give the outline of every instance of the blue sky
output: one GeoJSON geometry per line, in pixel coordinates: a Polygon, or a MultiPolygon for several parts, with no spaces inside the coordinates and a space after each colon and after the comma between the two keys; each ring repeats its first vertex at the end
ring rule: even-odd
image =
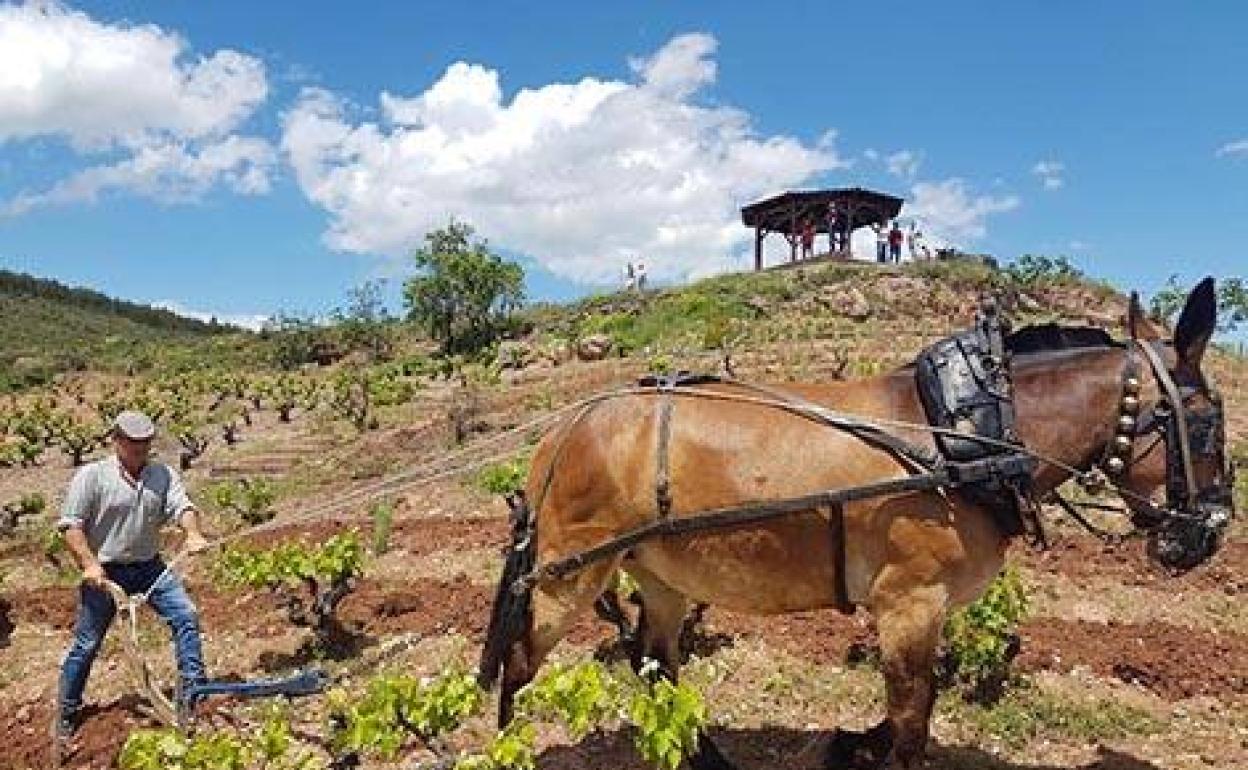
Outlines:
{"type": "Polygon", "coordinates": [[[474,223],[496,248],[525,262],[536,298],[568,297],[615,281],[625,261],[642,257],[659,279],[676,280],[747,265],[750,239],[734,213],[744,202],[785,189],[864,184],[899,194],[931,237],[1010,259],[1027,252],[1069,255],[1084,268],[1121,286],[1154,289],[1169,276],[1244,275],[1248,224],[1248,101],[1244,95],[1246,6],[1233,2],[1201,3],[1199,14],[1178,3],[975,2],[860,4],[793,1],[766,13],[747,3],[251,3],[167,1],[0,7],[0,264],[134,299],[231,317],[262,316],[278,310],[322,312],[343,301],[349,287],[375,277],[402,280],[408,254],[423,232],[454,215],[474,223]]]}

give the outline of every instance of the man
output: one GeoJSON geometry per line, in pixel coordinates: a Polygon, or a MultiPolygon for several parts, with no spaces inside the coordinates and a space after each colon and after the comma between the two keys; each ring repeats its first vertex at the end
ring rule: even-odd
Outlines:
{"type": "Polygon", "coordinates": [[[894,220],[888,234],[888,242],[890,259],[895,264],[899,264],[901,260],[901,252],[904,239],[904,235],[897,221],[894,220]]]}
{"type": "Polygon", "coordinates": [[[183,690],[205,680],[197,611],[175,573],[166,570],[158,552],[160,527],[170,520],[179,524],[186,534],[185,548],[193,553],[209,546],[199,527],[198,516],[176,472],[165,464],[148,460],[156,428],[151,419],[140,412],[124,411],[114,419],[112,434],[115,454],[82,467],[72,479],[57,526],[83,575],[73,639],[63,663],[58,691],[58,717],[55,734],[60,742],[70,738],[78,726],[85,686],[95,657],[117,609],[105,586],[110,580],[132,595],[150,591],[149,604],[170,626],[183,690]]]}
{"type": "Polygon", "coordinates": [[[801,255],[801,259],[808,259],[813,257],[813,248],[816,230],[813,219],[809,217],[803,220],[800,231],[801,255]]]}
{"type": "Polygon", "coordinates": [[[875,233],[876,243],[876,252],[877,262],[881,264],[887,262],[888,235],[888,231],[884,223],[872,223],[871,226],[875,233]]]}

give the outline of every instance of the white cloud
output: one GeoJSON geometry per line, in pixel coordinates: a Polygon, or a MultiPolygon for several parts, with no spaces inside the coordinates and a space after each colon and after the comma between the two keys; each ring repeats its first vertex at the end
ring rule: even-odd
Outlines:
{"type": "Polygon", "coordinates": [[[191,309],[174,300],[163,300],[153,304],[154,307],[168,310],[181,316],[207,322],[214,319],[219,323],[230,324],[254,331],[260,331],[271,318],[271,314],[227,314],[191,309]]]}
{"type": "Polygon", "coordinates": [[[191,57],[182,38],[153,25],[105,24],[56,3],[33,3],[25,5],[0,5],[0,145],[27,140],[60,139],[82,158],[108,157],[109,161],[91,166],[41,192],[25,192],[0,208],[12,215],[39,205],[93,200],[104,190],[123,189],[165,200],[188,201],[221,181],[238,192],[255,193],[266,191],[275,156],[263,139],[236,136],[235,131],[264,101],[269,91],[262,62],[252,56],[225,49],[204,57],[191,57]]]}
{"type": "Polygon", "coordinates": [[[0,207],[0,215],[18,216],[38,207],[50,205],[95,202],[100,194],[113,190],[125,190],[171,203],[193,201],[220,182],[239,194],[255,195],[268,192],[270,170],[276,160],[273,148],[264,140],[234,136],[230,136],[194,151],[183,143],[168,141],[135,148],[132,155],[116,163],[91,167],[79,172],[41,192],[23,192],[0,207]]]}
{"type": "Polygon", "coordinates": [[[1065,167],[1062,162],[1051,160],[1043,160],[1037,162],[1032,168],[1032,173],[1040,179],[1045,190],[1056,190],[1064,186],[1064,177],[1065,167]]]}
{"type": "Polygon", "coordinates": [[[1248,157],[1248,138],[1242,139],[1225,144],[1218,149],[1215,154],[1218,158],[1227,156],[1236,157],[1248,157]]]}
{"type": "Polygon", "coordinates": [[[1022,204],[1016,195],[997,196],[972,194],[963,179],[953,178],[938,182],[919,182],[911,187],[911,199],[903,208],[902,217],[916,220],[923,231],[930,245],[960,245],[984,237],[987,232],[986,220],[989,216],[1014,210],[1022,204]]]}
{"type": "Polygon", "coordinates": [[[917,174],[922,161],[922,154],[908,150],[901,150],[888,156],[885,160],[886,166],[889,173],[906,180],[912,180],[917,174]]]}
{"type": "Polygon", "coordinates": [[[518,91],[506,102],[498,73],[482,65],[457,61],[423,93],[410,97],[381,93],[382,123],[354,122],[342,100],[327,91],[307,88],[284,119],[282,147],[305,194],[330,214],[327,244],[343,251],[400,254],[420,244],[424,233],[445,224],[452,215],[468,221],[496,245],[532,256],[553,272],[582,281],[614,282],[626,260],[645,259],[651,276],[662,279],[690,277],[742,266],[752,235],[740,224],[740,205],[803,184],[821,172],[844,167],[827,132],[813,146],[787,136],[758,136],[747,113],[730,107],[701,105],[694,98],[715,79],[714,38],[696,33],[674,38],[653,55],[631,59],[635,82],[585,78],[518,91]]]}

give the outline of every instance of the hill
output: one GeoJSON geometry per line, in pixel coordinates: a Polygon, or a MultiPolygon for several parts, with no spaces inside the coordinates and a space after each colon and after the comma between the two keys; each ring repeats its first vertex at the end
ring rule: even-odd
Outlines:
{"type": "Polygon", "coordinates": [[[94,368],[129,368],[128,364],[146,355],[148,350],[159,345],[182,345],[221,335],[242,332],[235,327],[183,317],[171,311],[109,297],[99,292],[25,274],[0,270],[0,391],[46,382],[57,372],[94,368]]]}

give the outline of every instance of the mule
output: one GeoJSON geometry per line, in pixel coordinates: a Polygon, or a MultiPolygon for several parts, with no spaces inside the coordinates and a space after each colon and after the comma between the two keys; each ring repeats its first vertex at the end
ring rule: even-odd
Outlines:
{"type": "MultiPolygon", "coordinates": [[[[839,593],[871,613],[877,627],[887,696],[884,719],[865,733],[838,732],[827,756],[836,765],[913,767],[923,756],[935,694],[933,665],[946,613],[975,599],[1001,569],[1010,540],[985,506],[948,489],[886,495],[844,505],[841,555],[829,533],[829,511],[816,508],[729,529],[651,539],[559,578],[539,572],[517,634],[503,641],[501,660],[483,666],[482,681],[492,683],[501,662],[500,726],[511,718],[512,701],[577,617],[590,609],[625,560],[641,594],[640,648],[669,678],[678,676],[680,630],[691,601],[763,616],[837,606],[839,593]]],[[[1145,318],[1134,296],[1127,319],[1130,343],[1117,343],[1100,330],[1041,329],[1019,334],[1012,365],[1017,432],[1028,449],[1063,464],[1042,463],[1030,481],[1039,496],[1100,463],[1117,441],[1117,480],[1138,524],[1149,527],[1150,555],[1171,570],[1185,570],[1212,557],[1230,515],[1229,475],[1220,423],[1191,448],[1168,427],[1162,452],[1153,429],[1174,424],[1174,413],[1213,414],[1220,402],[1201,371],[1201,362],[1217,321],[1213,279],[1206,279],[1189,294],[1171,342],[1161,343],[1162,329],[1145,318]],[[1177,491],[1174,443],[1183,443],[1187,490],[1177,491]],[[1172,508],[1151,503],[1164,490],[1172,508]]],[[[752,501],[800,497],[816,490],[850,487],[908,475],[896,455],[835,429],[757,403],[676,396],[668,426],[660,425],[657,393],[643,392],[603,400],[547,434],[536,450],[525,490],[534,510],[538,567],[588,549],[657,518],[654,481],[662,471],[672,518],[752,501]],[[656,457],[658,431],[669,431],[667,460],[656,457]]],[[[844,383],[785,384],[777,388],[845,414],[927,424],[911,368],[878,377],[844,383]]],[[[692,761],[695,767],[732,767],[705,737],[692,761]]],[[[897,434],[932,447],[931,434],[912,429],[897,434]]],[[[735,385],[711,383],[698,388],[731,394],[735,385]]],[[[504,582],[498,595],[504,603],[512,587],[504,582]]]]}

